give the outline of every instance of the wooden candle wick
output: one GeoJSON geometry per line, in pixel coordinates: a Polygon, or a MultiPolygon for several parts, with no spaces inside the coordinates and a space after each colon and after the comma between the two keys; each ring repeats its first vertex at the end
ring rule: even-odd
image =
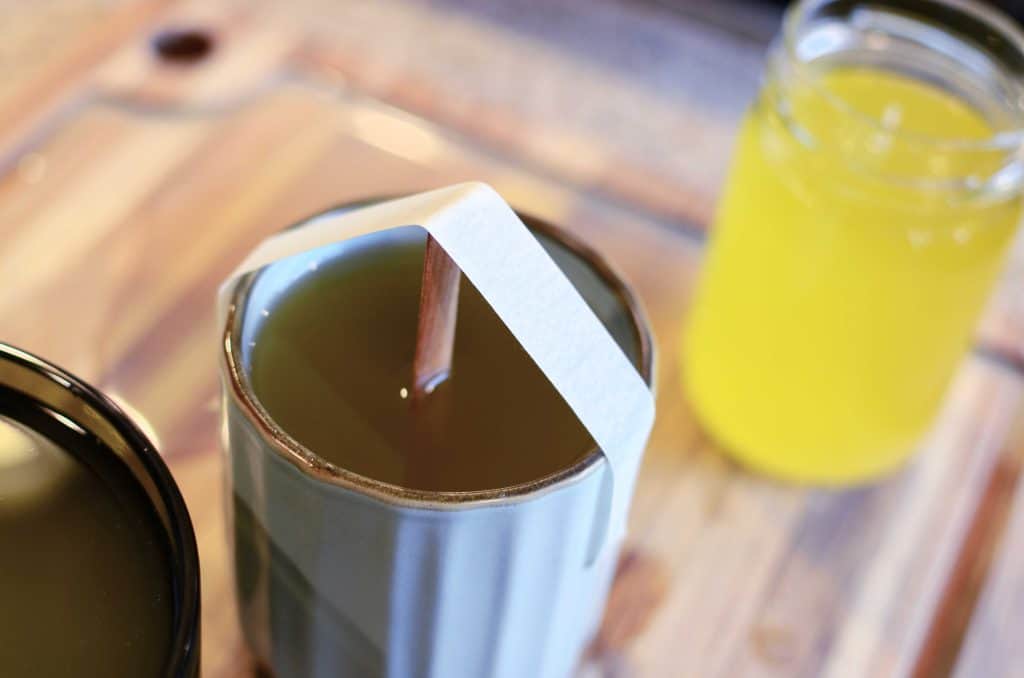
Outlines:
{"type": "Polygon", "coordinates": [[[413,366],[413,397],[419,399],[427,395],[450,375],[455,334],[458,300],[458,294],[461,271],[434,238],[428,235],[425,253],[420,297],[418,327],[413,366]]]}

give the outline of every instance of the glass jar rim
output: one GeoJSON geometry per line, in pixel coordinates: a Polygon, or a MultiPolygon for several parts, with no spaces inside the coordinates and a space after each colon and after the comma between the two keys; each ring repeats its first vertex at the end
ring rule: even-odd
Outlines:
{"type": "MultiPolygon", "coordinates": [[[[1012,151],[1024,148],[1024,110],[1012,128],[998,131],[982,139],[947,137],[886,127],[880,119],[856,107],[846,99],[822,85],[796,51],[800,33],[814,11],[832,0],[798,0],[786,11],[781,32],[781,39],[784,53],[798,75],[817,95],[840,112],[880,132],[910,144],[947,152],[971,152],[1012,151]]],[[[1006,15],[997,8],[966,0],[928,0],[926,1],[970,16],[980,24],[1002,35],[1006,43],[1014,48],[1024,63],[1024,32],[1006,15]]],[[[1019,79],[1024,85],[1024,74],[1019,79]]],[[[1022,103],[1024,107],[1024,93],[1022,93],[1022,103]]]]}

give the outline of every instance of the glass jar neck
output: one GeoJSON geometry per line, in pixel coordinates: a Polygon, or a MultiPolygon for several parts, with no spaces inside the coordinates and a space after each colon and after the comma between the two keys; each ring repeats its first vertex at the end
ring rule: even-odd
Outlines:
{"type": "Polygon", "coordinates": [[[1024,38],[1012,22],[993,11],[951,0],[872,1],[809,0],[794,5],[770,54],[761,101],[808,151],[832,156],[853,171],[930,190],[955,191],[997,197],[1018,193],[1024,180],[1021,164],[1021,149],[1024,138],[1024,38]]]}

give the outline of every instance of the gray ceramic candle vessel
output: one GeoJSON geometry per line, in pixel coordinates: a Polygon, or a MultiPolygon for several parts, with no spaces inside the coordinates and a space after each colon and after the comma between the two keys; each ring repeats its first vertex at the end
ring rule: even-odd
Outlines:
{"type": "MultiPolygon", "coordinates": [[[[348,242],[285,259],[247,276],[236,287],[223,336],[224,416],[231,502],[229,510],[240,614],[246,639],[262,667],[281,678],[324,678],[342,676],[402,678],[568,678],[600,621],[620,545],[594,550],[594,533],[608,518],[599,509],[609,463],[596,447],[567,468],[516,486],[468,492],[425,492],[379,482],[328,463],[282,430],[260,403],[251,385],[251,347],[259,340],[263,313],[285,296],[298,277],[335,257],[354,255],[348,242]]],[[[648,326],[635,296],[599,255],[568,234],[540,220],[520,215],[650,386],[653,372],[652,342],[648,326]]],[[[419,229],[401,228],[373,235],[380,240],[424,237],[419,229]]],[[[317,217],[352,209],[345,205],[317,217]]]]}

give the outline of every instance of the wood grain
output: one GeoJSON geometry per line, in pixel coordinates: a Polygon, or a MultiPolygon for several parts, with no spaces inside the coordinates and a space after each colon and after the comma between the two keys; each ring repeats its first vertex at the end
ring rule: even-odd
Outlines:
{"type": "MultiPolygon", "coordinates": [[[[318,210],[346,200],[418,190],[471,179],[486,180],[515,205],[571,229],[603,253],[632,281],[649,312],[658,340],[658,420],[638,483],[629,546],[599,639],[584,673],[591,676],[907,676],[920,667],[957,667],[957,676],[1020,675],[1021,596],[1024,517],[1017,461],[1024,381],[1012,358],[1024,343],[1020,255],[1012,261],[981,327],[985,349],[966,360],[933,431],[910,466],[878,485],[844,491],[821,491],[777,485],[739,470],[703,437],[682,394],[677,356],[688,300],[701,258],[700,234],[668,220],[705,219],[714,200],[713,184],[692,173],[686,183],[648,182],[657,166],[594,133],[581,134],[535,112],[458,96],[423,68],[410,76],[388,52],[356,49],[366,41],[349,26],[328,46],[291,24],[205,3],[176,6],[163,16],[129,13],[117,30],[84,39],[93,58],[74,68],[72,59],[0,96],[0,121],[17,121],[16,133],[0,136],[0,268],[0,304],[4,338],[62,364],[133,406],[155,431],[195,521],[203,568],[203,676],[214,678],[253,676],[236,623],[225,529],[213,296],[219,282],[260,238],[318,210]],[[160,26],[195,20],[217,30],[218,57],[188,73],[168,73],[147,55],[148,36],[160,26]],[[53,109],[70,91],[79,103],[54,118],[53,109]],[[433,120],[382,104],[366,93],[414,108],[433,120]],[[964,640],[959,658],[937,655],[964,640]]],[[[396,1],[357,10],[377,22],[384,12],[412,27],[422,17],[461,49],[485,37],[499,54],[515,54],[515,36],[492,24],[474,33],[475,22],[396,1]]],[[[593,64],[577,71],[581,55],[541,50],[524,64],[556,65],[565,88],[583,87],[564,74],[575,73],[595,91],[614,91],[640,108],[648,101],[593,64]]],[[[691,115],[688,139],[735,123],[728,115],[704,126],[705,111],[691,115]]],[[[711,153],[724,154],[727,131],[705,135],[711,153]]]]}
{"type": "MultiPolygon", "coordinates": [[[[990,474],[960,551],[957,564],[947,583],[943,597],[914,673],[916,678],[925,678],[936,675],[950,675],[956,664],[969,627],[974,617],[979,595],[985,585],[996,558],[1009,560],[1014,557],[1012,549],[999,556],[998,549],[1006,533],[1015,491],[1021,486],[1021,473],[1024,460],[1024,433],[1019,416],[990,474]]],[[[994,662],[1008,662],[1010,655],[996,652],[994,662]]]]}
{"type": "Polygon", "coordinates": [[[1021,629],[1024,624],[1024,578],[1020,575],[1024,570],[1024,485],[1018,485],[1012,516],[1005,533],[1007,537],[1000,547],[998,563],[993,570],[978,607],[972,618],[970,630],[956,666],[955,678],[972,678],[979,675],[988,678],[1019,678],[1024,675],[1024,648],[1021,643],[1021,629]]]}

